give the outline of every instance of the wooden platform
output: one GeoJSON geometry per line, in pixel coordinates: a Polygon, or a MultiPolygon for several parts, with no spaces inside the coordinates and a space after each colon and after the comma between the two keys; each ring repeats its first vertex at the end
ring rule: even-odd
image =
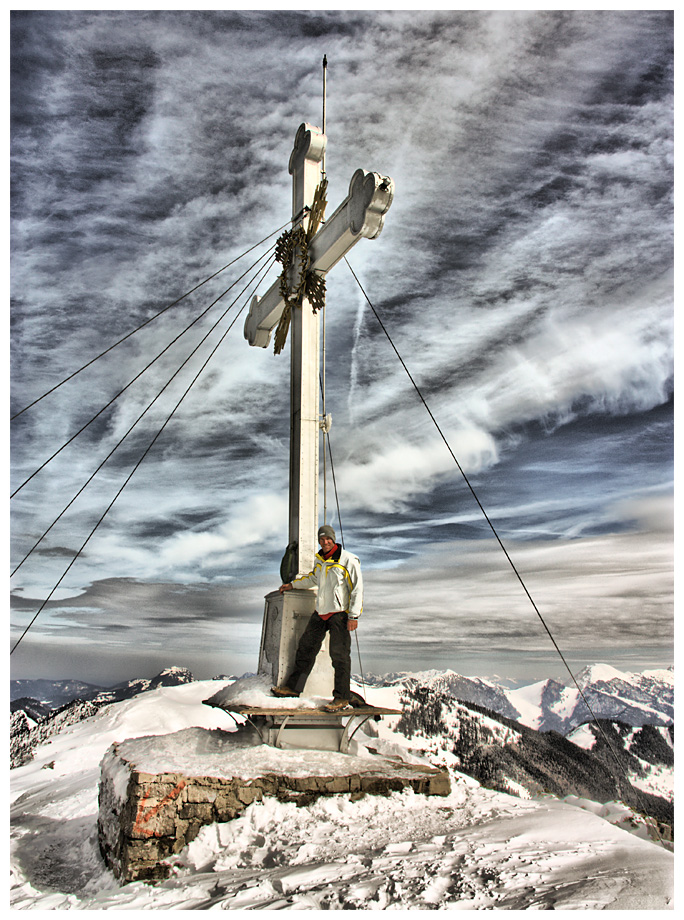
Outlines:
{"type": "Polygon", "coordinates": [[[329,712],[322,708],[283,706],[276,705],[260,707],[246,705],[231,701],[219,703],[214,698],[203,701],[208,705],[221,709],[232,716],[241,715],[257,733],[261,741],[275,747],[332,750],[347,754],[354,735],[369,719],[391,715],[400,716],[402,711],[382,707],[364,706],[336,712],[329,712]]]}
{"type": "Polygon", "coordinates": [[[218,707],[228,712],[233,712],[244,715],[256,716],[260,715],[269,716],[295,715],[302,718],[310,715],[315,717],[322,715],[331,716],[376,715],[380,716],[387,715],[401,715],[401,711],[387,708],[367,706],[348,709],[332,713],[323,708],[301,707],[255,707],[229,703],[218,707]]]}

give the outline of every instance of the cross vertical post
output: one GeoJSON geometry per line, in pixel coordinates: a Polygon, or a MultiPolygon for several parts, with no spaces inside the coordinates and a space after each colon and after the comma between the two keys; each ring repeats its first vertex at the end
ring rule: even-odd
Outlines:
{"type": "MultiPolygon", "coordinates": [[[[312,310],[308,299],[304,297],[300,306],[294,306],[292,310],[290,347],[291,359],[289,522],[289,542],[296,542],[298,546],[298,574],[305,574],[313,569],[318,525],[320,365],[320,318],[312,310]]],[[[298,130],[289,165],[293,186],[293,230],[300,224],[306,232],[309,220],[309,212],[320,178],[321,160],[325,153],[326,137],[318,128],[304,123],[298,130]]]]}
{"type": "MultiPolygon", "coordinates": [[[[274,282],[263,297],[254,294],[243,333],[251,346],[268,347],[274,329],[289,316],[291,361],[290,397],[289,543],[296,543],[298,548],[297,574],[304,575],[313,569],[317,550],[320,416],[320,319],[307,298],[287,295],[301,290],[302,272],[323,278],[360,239],[374,239],[379,236],[394,195],[392,178],[358,168],[351,178],[348,195],[308,242],[308,263],[303,267],[300,252],[296,249],[281,278],[274,282]]],[[[316,593],[314,589],[296,588],[281,594],[275,590],[266,595],[258,669],[273,684],[281,684],[292,671],[299,640],[315,608],[316,593]]],[[[326,145],[326,135],[317,127],[304,123],[298,129],[289,164],[293,185],[292,230],[309,228],[310,211],[321,176],[321,167],[326,145]]],[[[303,690],[304,695],[325,695],[330,693],[334,680],[326,640],[303,690]]]]}

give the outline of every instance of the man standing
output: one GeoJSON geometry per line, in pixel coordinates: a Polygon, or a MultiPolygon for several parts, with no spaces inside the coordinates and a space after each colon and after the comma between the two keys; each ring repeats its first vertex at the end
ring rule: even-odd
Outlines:
{"type": "Polygon", "coordinates": [[[351,640],[350,633],[357,628],[358,618],[362,612],[363,594],[362,576],[358,557],[341,548],[336,542],[335,532],[330,525],[323,525],[317,533],[321,551],[317,553],[313,572],[280,586],[280,594],[295,587],[317,587],[317,604],[298,645],[294,668],[285,685],[272,688],[272,694],[281,697],[297,697],[302,692],[327,632],[330,636],[329,650],[334,672],[333,700],[325,709],[334,712],[350,708],[351,640]]]}

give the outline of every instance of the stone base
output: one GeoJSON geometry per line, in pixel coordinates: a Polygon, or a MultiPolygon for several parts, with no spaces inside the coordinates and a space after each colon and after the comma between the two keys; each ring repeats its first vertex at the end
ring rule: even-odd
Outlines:
{"type": "MultiPolygon", "coordinates": [[[[281,595],[277,590],[265,596],[265,608],[259,657],[258,672],[266,677],[270,685],[283,685],[293,671],[296,652],[301,637],[315,609],[316,591],[309,589],[293,589],[281,595]]],[[[304,696],[314,696],[331,697],[333,692],[334,675],[329,653],[329,638],[327,634],[320,651],[302,692],[304,696]]]]}
{"type": "Polygon", "coordinates": [[[170,873],[170,859],[196,838],[202,826],[235,818],[249,805],[268,796],[305,806],[321,796],[347,794],[356,799],[365,794],[386,795],[409,787],[419,794],[449,795],[450,784],[447,772],[425,765],[409,764],[364,752],[365,757],[326,752],[283,751],[255,742],[251,730],[234,732],[212,731],[196,728],[168,735],[135,739],[112,745],[101,763],[98,829],[100,848],[107,866],[123,881],[164,879],[170,873]]]}

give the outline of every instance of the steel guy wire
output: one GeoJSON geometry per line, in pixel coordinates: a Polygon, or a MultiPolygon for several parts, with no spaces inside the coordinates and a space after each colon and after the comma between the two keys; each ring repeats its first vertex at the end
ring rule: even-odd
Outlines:
{"type": "Polygon", "coordinates": [[[139,331],[151,323],[157,318],[192,294],[205,284],[226,270],[245,256],[276,234],[281,232],[291,221],[287,222],[234,259],[196,285],[171,303],[164,307],[151,317],[132,330],[99,354],[34,400],[22,409],[10,417],[10,421],[14,420],[43,399],[58,389],[64,384],[75,377],[139,331]]]}
{"type": "MultiPolygon", "coordinates": [[[[38,539],[12,571],[10,577],[14,575],[34,551],[71,506],[93,480],[97,474],[103,467],[156,402],[182,369],[190,360],[247,289],[256,279],[256,277],[249,281],[245,287],[235,298],[197,344],[193,350],[184,360],[171,377],[129,428],[60,513],[38,539]]],[[[260,282],[276,261],[272,258],[266,266],[262,266],[257,275],[261,274],[260,282]]]]}
{"type": "Polygon", "coordinates": [[[177,335],[137,374],[104,406],[77,431],[57,450],[49,457],[26,479],[10,494],[10,499],[14,498],[29,482],[99,417],[134,383],[148,370],[194,325],[207,314],[212,307],[217,303],[262,260],[268,256],[274,247],[271,247],[267,252],[263,254],[240,276],[185,328],[177,335]]]}
{"type": "Polygon", "coordinates": [[[222,335],[178,401],[121,486],[76,553],[73,558],[18,639],[11,650],[10,655],[14,652],[35,622],[94,534],[130,481],[137,470],[142,463],[193,386],[205,369],[249,302],[249,296],[243,305],[222,335]]]}
{"type": "MultiPolygon", "coordinates": [[[[340,533],[340,543],[344,549],[344,538],[338,493],[335,474],[331,443],[329,432],[325,432],[324,449],[325,452],[325,443],[327,440],[328,453],[330,458],[331,472],[335,497],[340,533]]],[[[357,629],[353,633],[355,635],[362,687],[364,692],[364,699],[366,694],[364,674],[361,660],[359,643],[357,629]]],[[[322,388],[323,383],[322,379],[319,374],[319,380],[322,388]]]]}
{"type": "Polygon", "coordinates": [[[615,751],[568,664],[564,656],[529,591],[523,579],[504,545],[460,463],[455,455],[444,434],[386,328],[353,269],[345,256],[344,258],[356,282],[402,366],[416,392],[456,465],[492,532],[539,619],[554,647],[570,676],[595,724],[599,730],[621,773],[624,771],[615,751]]]}

